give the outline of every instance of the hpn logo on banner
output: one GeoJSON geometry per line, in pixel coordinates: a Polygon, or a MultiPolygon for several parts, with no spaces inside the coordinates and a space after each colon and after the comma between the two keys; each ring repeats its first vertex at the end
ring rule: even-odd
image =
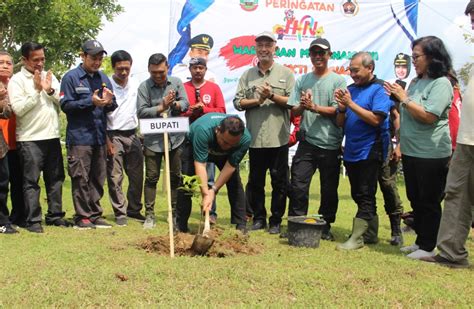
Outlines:
{"type": "Polygon", "coordinates": [[[240,0],[240,6],[243,10],[248,11],[253,11],[257,9],[258,5],[258,0],[249,0],[251,1],[245,0],[240,0]]]}
{"type": "Polygon", "coordinates": [[[155,134],[167,132],[170,133],[185,132],[189,131],[189,118],[185,117],[173,117],[169,118],[160,118],[140,119],[140,132],[143,134],[155,134]]]}

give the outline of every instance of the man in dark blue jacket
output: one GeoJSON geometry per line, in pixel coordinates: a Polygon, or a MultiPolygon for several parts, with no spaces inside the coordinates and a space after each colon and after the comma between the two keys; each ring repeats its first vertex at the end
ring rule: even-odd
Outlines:
{"type": "Polygon", "coordinates": [[[73,203],[75,208],[75,227],[80,229],[103,228],[112,227],[102,217],[102,209],[100,205],[100,200],[103,195],[103,187],[106,175],[106,113],[116,110],[117,106],[110,81],[106,75],[99,70],[102,63],[103,57],[106,52],[101,44],[95,40],[89,40],[83,44],[81,56],[83,63],[76,68],[66,73],[62,80],[60,97],[61,109],[65,112],[68,121],[66,135],[68,171],[71,178],[73,203]]]}

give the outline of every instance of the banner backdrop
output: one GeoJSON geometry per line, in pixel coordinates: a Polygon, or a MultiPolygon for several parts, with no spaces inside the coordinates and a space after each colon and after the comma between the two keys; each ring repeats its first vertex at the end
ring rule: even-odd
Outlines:
{"type": "Polygon", "coordinates": [[[189,60],[189,42],[193,37],[202,34],[212,37],[214,43],[209,55],[208,64],[208,76],[212,76],[223,92],[228,113],[236,113],[232,103],[239,78],[246,69],[257,64],[255,52],[255,36],[262,31],[272,31],[277,38],[276,61],[292,69],[297,77],[312,70],[308,48],[311,41],[318,37],[323,37],[329,40],[333,53],[329,66],[338,73],[346,76],[348,83],[352,83],[347,70],[350,57],[357,51],[369,51],[377,64],[375,70],[378,77],[389,80],[394,78],[394,58],[399,51],[411,55],[410,44],[417,34],[418,0],[395,1],[362,1],[352,0],[330,1],[268,0],[239,1],[235,0],[173,0],[171,5],[170,38],[169,46],[171,50],[169,55],[170,71],[173,76],[180,71],[187,71],[187,64],[189,60]]]}

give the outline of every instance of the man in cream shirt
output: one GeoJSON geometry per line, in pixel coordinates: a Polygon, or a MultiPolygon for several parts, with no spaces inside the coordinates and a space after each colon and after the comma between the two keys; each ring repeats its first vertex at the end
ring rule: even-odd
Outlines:
{"type": "Polygon", "coordinates": [[[59,83],[50,71],[44,72],[45,57],[43,45],[33,42],[27,42],[22,45],[21,50],[23,65],[20,72],[14,75],[10,81],[8,87],[11,105],[17,119],[16,131],[17,135],[17,142],[23,167],[24,184],[23,188],[25,204],[27,211],[27,231],[38,233],[43,233],[42,220],[42,213],[39,200],[40,196],[40,188],[38,181],[42,171],[47,194],[48,208],[45,221],[47,225],[64,226],[70,226],[63,218],[65,214],[62,210],[62,186],[65,176],[60,142],[59,123],[59,83]]]}

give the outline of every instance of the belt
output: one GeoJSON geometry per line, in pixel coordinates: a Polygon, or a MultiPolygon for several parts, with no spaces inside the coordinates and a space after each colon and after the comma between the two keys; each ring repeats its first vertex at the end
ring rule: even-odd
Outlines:
{"type": "Polygon", "coordinates": [[[108,130],[107,132],[111,134],[124,135],[128,136],[132,135],[136,133],[136,129],[132,129],[130,130],[108,130]]]}

